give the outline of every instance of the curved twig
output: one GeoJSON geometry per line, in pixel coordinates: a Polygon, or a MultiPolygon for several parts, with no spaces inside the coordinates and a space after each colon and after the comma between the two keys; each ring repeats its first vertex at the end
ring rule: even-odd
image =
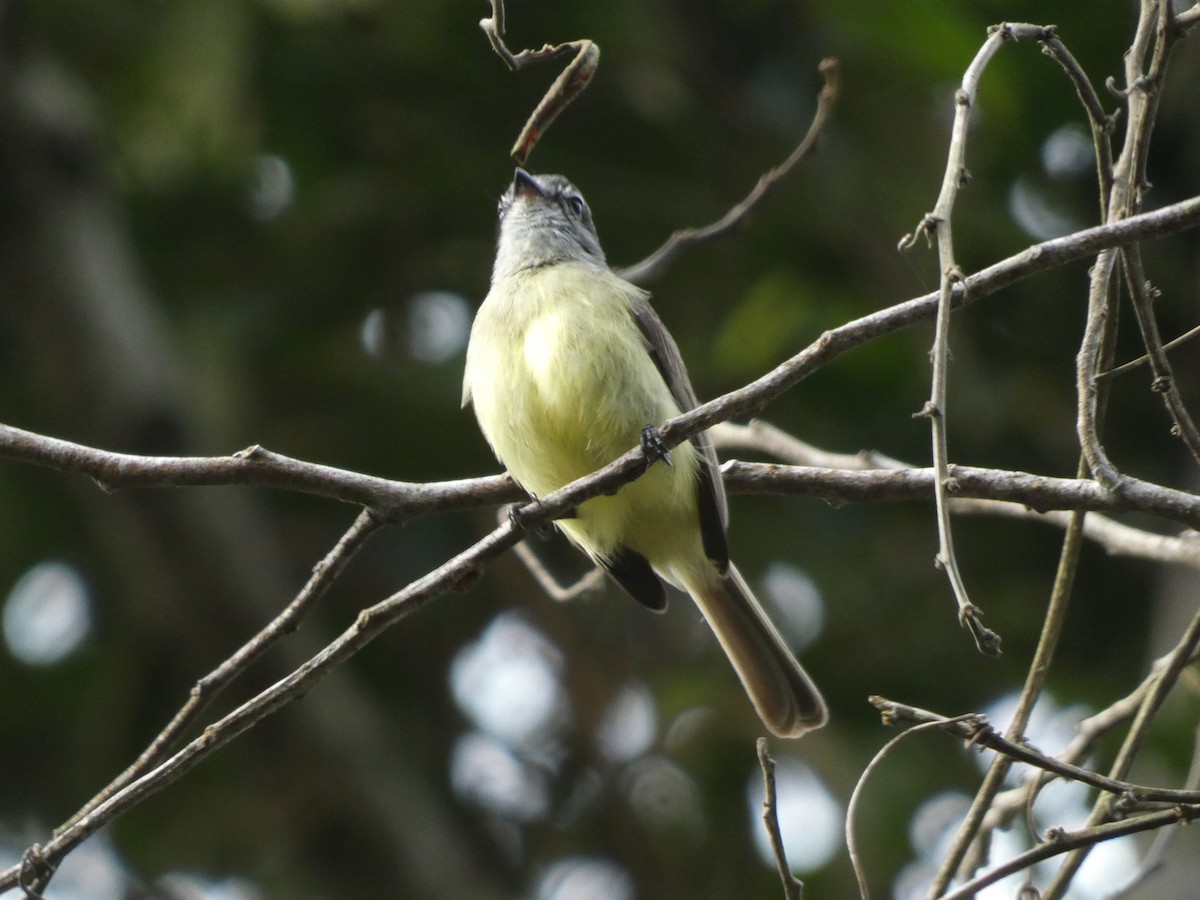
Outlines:
{"type": "Polygon", "coordinates": [[[642,260],[618,271],[619,275],[629,281],[640,284],[651,281],[662,273],[682,251],[723,237],[742,225],[746,218],[765,198],[775,185],[789,174],[799,162],[813,151],[838,98],[840,90],[839,65],[837,59],[827,58],[820,63],[819,70],[824,79],[824,85],[817,99],[817,106],[805,136],[784,162],[762,175],[750,193],[715,222],[703,227],[683,229],[672,234],[664,244],[642,260]]]}
{"type": "Polygon", "coordinates": [[[1026,37],[1046,41],[1053,34],[1040,26],[1008,23],[994,27],[964,74],[960,88],[955,92],[955,114],[942,186],[932,212],[925,216],[916,230],[901,241],[901,249],[912,248],[921,235],[936,234],[941,277],[933,347],[931,352],[932,370],[930,398],[919,415],[929,417],[932,433],[932,461],[937,474],[935,500],[939,545],[935,563],[945,571],[958,605],[960,622],[972,635],[979,650],[989,655],[1000,655],[1000,637],[981,623],[981,611],[970,599],[956,558],[948,499],[950,480],[946,425],[950,317],[955,289],[964,280],[955,258],[951,221],[958,190],[970,179],[965,162],[968,123],[983,71],[1005,41],[1026,37]]]}
{"type": "Polygon", "coordinates": [[[494,50],[513,72],[533,63],[552,60],[575,54],[573,59],[551,85],[526,122],[510,151],[512,158],[519,164],[525,164],[536,143],[557,117],[590,83],[598,68],[600,52],[598,45],[587,38],[555,45],[546,44],[539,50],[524,50],[514,55],[504,42],[505,20],[503,0],[491,0],[492,16],[481,20],[479,24],[494,50]]]}

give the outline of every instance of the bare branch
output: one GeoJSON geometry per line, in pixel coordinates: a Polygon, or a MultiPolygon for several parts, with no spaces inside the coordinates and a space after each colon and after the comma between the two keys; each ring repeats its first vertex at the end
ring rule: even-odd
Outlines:
{"type": "Polygon", "coordinates": [[[1126,795],[1125,803],[1175,803],[1200,804],[1200,791],[1167,789],[1141,785],[1105,776],[1042,753],[1023,741],[1001,735],[993,729],[982,714],[965,714],[952,718],[873,695],[868,701],[879,710],[886,726],[901,722],[939,725],[942,729],[963,739],[968,746],[986,748],[1061,778],[1078,782],[1115,795],[1126,795]]]}
{"type": "Polygon", "coordinates": [[[537,142],[557,117],[590,83],[598,67],[600,49],[592,40],[584,39],[553,45],[546,44],[539,50],[525,50],[513,55],[504,41],[505,17],[503,0],[491,0],[492,16],[479,22],[492,47],[512,72],[533,63],[552,60],[574,53],[574,58],[552,84],[527,121],[510,151],[511,158],[523,165],[537,142]]]}
{"type": "MultiPolygon", "coordinates": [[[[1113,495],[1091,480],[1070,479],[956,465],[950,471],[955,497],[1009,501],[1037,510],[1065,509],[1144,512],[1200,529],[1200,496],[1132,479],[1130,485],[1131,497],[1113,495]]],[[[824,500],[830,503],[917,499],[931,499],[936,488],[936,472],[931,468],[848,470],[731,461],[721,467],[731,493],[795,494],[824,500]]]]}
{"type": "MultiPolygon", "coordinates": [[[[542,589],[549,597],[557,602],[569,602],[589,593],[602,590],[605,580],[605,574],[601,568],[594,567],[572,584],[565,586],[549,571],[526,541],[521,541],[514,546],[514,552],[542,589]]],[[[501,525],[509,517],[511,507],[497,511],[497,520],[501,525]]]]}
{"type": "Polygon", "coordinates": [[[1181,438],[1195,460],[1200,463],[1200,434],[1180,395],[1161,337],[1153,305],[1158,293],[1146,280],[1139,248],[1135,245],[1121,249],[1121,260],[1126,276],[1126,285],[1147,352],[1153,376],[1152,390],[1160,395],[1174,423],[1172,433],[1181,438]]]}
{"type": "Polygon", "coordinates": [[[766,197],[776,184],[788,175],[800,161],[812,152],[838,98],[840,88],[839,69],[837,59],[827,58],[820,63],[819,70],[824,79],[824,85],[818,96],[816,109],[805,136],[784,162],[762,175],[750,193],[739,203],[726,212],[720,219],[704,227],[683,229],[672,234],[665,243],[643,260],[618,271],[622,278],[638,284],[648,283],[662,274],[682,251],[723,237],[741,226],[747,217],[766,197]]]}
{"type": "MultiPolygon", "coordinates": [[[[1149,685],[1137,709],[1134,719],[1110,770],[1109,778],[1121,779],[1130,769],[1148,734],[1150,726],[1169,693],[1174,687],[1185,666],[1195,659],[1200,645],[1200,611],[1192,619],[1180,640],[1168,656],[1165,664],[1149,680],[1149,685]]],[[[1070,854],[1044,892],[1044,896],[1060,896],[1068,887],[1075,873],[1086,857],[1090,844],[1085,844],[1070,854]]],[[[1087,823],[1088,827],[1099,826],[1110,819],[1114,811],[1113,801],[1110,795],[1102,795],[1096,802],[1087,823]]]]}
{"type": "MultiPolygon", "coordinates": [[[[930,293],[851,321],[824,333],[817,341],[760,378],[718,399],[704,404],[669,422],[662,430],[669,447],[680,442],[680,428],[692,435],[694,426],[707,427],[727,419],[753,416],[778,396],[838,356],[873,339],[935,316],[939,294],[930,293]]],[[[1152,237],[1180,232],[1200,225],[1200,196],[1153,211],[1043,242],[967,277],[953,292],[954,308],[978,301],[1037,272],[1088,256],[1105,247],[1119,246],[1152,237]]]]}
{"type": "MultiPolygon", "coordinates": [[[[1098,378],[1108,378],[1131,370],[1150,361],[1150,354],[1144,354],[1099,374],[1098,378]]],[[[1167,351],[1173,350],[1200,335],[1200,324],[1190,329],[1182,334],[1163,344],[1163,349],[1167,351]]]]}
{"type": "Polygon", "coordinates": [[[1200,3],[1197,3],[1185,10],[1175,13],[1173,17],[1173,23],[1181,35],[1188,30],[1200,23],[1200,3]]]}
{"type": "Polygon", "coordinates": [[[1099,843],[1128,835],[1162,828],[1174,824],[1186,824],[1200,816],[1200,807],[1193,805],[1184,805],[1106,824],[1087,827],[1076,831],[1052,830],[1047,841],[947,893],[939,895],[939,900],[968,900],[977,896],[981,890],[1017,872],[1024,871],[1037,863],[1061,854],[1086,850],[1099,843]]]}
{"type": "Polygon", "coordinates": [[[216,485],[250,485],[274,487],[320,496],[370,508],[387,521],[398,521],[422,515],[472,508],[485,504],[524,499],[526,495],[506,475],[424,484],[399,482],[290,458],[256,445],[225,457],[167,457],[145,456],[102,450],[0,424],[0,456],[90,477],[105,491],[133,488],[216,485]]]}
{"type": "Polygon", "coordinates": [[[845,829],[845,838],[849,854],[855,874],[861,900],[869,900],[869,892],[855,836],[855,825],[857,818],[857,808],[870,774],[881,765],[886,756],[904,739],[919,733],[943,727],[944,721],[927,721],[908,728],[888,741],[875,755],[860,775],[847,806],[845,829]]]}
{"type": "Polygon", "coordinates": [[[946,167],[940,192],[932,212],[926,215],[915,232],[901,241],[901,249],[911,248],[921,234],[936,233],[941,278],[933,344],[930,398],[919,415],[929,418],[932,434],[932,460],[937,476],[935,484],[935,504],[939,543],[936,564],[945,571],[958,605],[960,622],[972,635],[979,650],[989,655],[1000,655],[1000,637],[980,622],[981,612],[969,597],[956,557],[948,502],[949,464],[946,423],[947,403],[947,371],[949,356],[949,327],[955,287],[964,280],[956,260],[952,232],[952,214],[958,191],[970,178],[965,164],[968,123],[983,71],[1005,41],[1026,35],[1044,39],[1048,32],[1039,26],[1006,24],[993,28],[964,74],[960,88],[954,93],[955,112],[946,167]]]}
{"type": "MultiPolygon", "coordinates": [[[[745,426],[722,422],[709,431],[718,449],[746,449],[767,453],[803,468],[791,470],[743,469],[745,463],[730,461],[723,469],[727,489],[732,493],[786,492],[821,499],[832,505],[869,500],[927,499],[932,496],[932,469],[922,469],[871,450],[849,455],[827,451],[806,443],[761,420],[753,420],[745,426]],[[877,474],[866,477],[866,484],[840,473],[872,470],[904,471],[906,475],[894,482],[877,474]],[[819,474],[819,469],[835,469],[839,474],[826,478],[819,474]],[[777,477],[786,485],[769,489],[764,486],[777,477]],[[927,489],[920,482],[926,475],[931,479],[927,489]]],[[[956,482],[957,491],[950,501],[950,512],[958,514],[1002,516],[1040,522],[1066,528],[1073,517],[1068,513],[1048,506],[1028,495],[1006,493],[1018,484],[1037,485],[1037,490],[1054,487],[1040,476],[956,467],[955,473],[976,471],[985,482],[996,484],[1000,492],[987,498],[969,496],[979,487],[956,482]]],[[[1092,512],[1083,522],[1084,536],[1103,547],[1111,555],[1128,556],[1200,568],[1200,534],[1190,530],[1177,535],[1159,534],[1126,525],[1092,512]]],[[[1097,505],[1073,505],[1079,498],[1071,487],[1066,493],[1074,498],[1063,508],[1097,510],[1105,504],[1123,501],[1093,485],[1097,505]]],[[[1062,479],[1063,486],[1079,484],[1076,480],[1062,479]]],[[[1188,494],[1177,495],[1188,504],[1188,494]]]]}
{"type": "Polygon", "coordinates": [[[229,684],[281,638],[295,631],[306,614],[326,592],[361,547],[384,523],[365,510],[325,557],[313,569],[313,574],[306,585],[276,618],[215,669],[196,682],[187,701],[132,765],[88,802],[57,830],[56,834],[68,828],[118,791],[158,764],[174,747],[210,704],[229,684]]]}
{"type": "Polygon", "coordinates": [[[1101,388],[1099,373],[1107,369],[1105,349],[1111,345],[1111,336],[1115,326],[1115,311],[1114,294],[1110,282],[1115,265],[1116,255],[1110,248],[1100,253],[1090,272],[1087,320],[1076,360],[1077,419],[1076,430],[1082,453],[1093,476],[1108,490],[1116,489],[1122,477],[1109,458],[1100,441],[1099,417],[1101,388]]]}
{"type": "MultiPolygon", "coordinates": [[[[1127,126],[1122,151],[1114,165],[1112,188],[1107,209],[1107,221],[1115,221],[1139,213],[1148,184],[1146,168],[1150,142],[1172,47],[1180,32],[1173,26],[1170,0],[1141,0],[1138,23],[1130,50],[1125,54],[1125,88],[1123,95],[1127,103],[1127,126]]],[[[1106,344],[1096,336],[1115,330],[1115,293],[1111,283],[1116,251],[1103,251],[1090,271],[1088,320],[1077,363],[1078,399],[1078,431],[1085,456],[1094,476],[1109,490],[1122,491],[1125,482],[1103,452],[1099,442],[1097,404],[1099,373],[1111,367],[1111,339],[1107,340],[1107,353],[1100,350],[1106,344]]],[[[1190,657],[1200,636],[1200,621],[1194,619],[1162,680],[1152,688],[1131,727],[1113,766],[1113,777],[1121,777],[1132,764],[1164,695],[1173,685],[1184,657],[1190,657]]],[[[1061,900],[1087,855],[1090,843],[1069,854],[1043,893],[1044,900],[1061,900]]],[[[1137,313],[1149,354],[1166,373],[1170,372],[1157,332],[1144,307],[1137,313]]],[[[1145,281],[1137,254],[1121,253],[1129,275],[1136,279],[1135,292],[1140,292],[1145,281]]],[[[1108,818],[1112,806],[1107,796],[1098,798],[1087,824],[1098,825],[1108,818]]],[[[1180,403],[1174,404],[1167,398],[1178,429],[1191,422],[1180,403]]]]}
{"type": "Polygon", "coordinates": [[[786,900],[802,900],[804,893],[804,885],[794,875],[788,862],[778,819],[776,790],[775,763],[768,751],[768,743],[766,737],[759,737],[756,741],[756,751],[764,783],[763,820],[770,842],[786,900]]]}
{"type": "Polygon", "coordinates": [[[1107,220],[1107,209],[1112,186],[1113,168],[1111,138],[1119,111],[1109,114],[1105,112],[1099,97],[1082,67],[1058,37],[1056,31],[1049,26],[1042,42],[1044,52],[1058,62],[1072,82],[1087,115],[1092,133],[1099,182],[1100,216],[1102,221],[1107,220]]]}
{"type": "MultiPolygon", "coordinates": [[[[564,515],[588,498],[613,489],[645,472],[648,464],[640,448],[635,448],[610,465],[527,506],[480,541],[391,596],[360,612],[354,624],[326,647],[280,681],[266,689],[204,729],[203,733],[153,768],[116,790],[110,796],[57,831],[51,841],[36,848],[36,856],[49,874],[68,852],[116,817],[160,791],[261,720],[307,693],[314,685],[390,627],[440,595],[470,582],[483,567],[514,545],[522,535],[522,529],[533,527],[564,515]]],[[[27,860],[0,873],[0,890],[15,886],[29,866],[27,860]]]]}

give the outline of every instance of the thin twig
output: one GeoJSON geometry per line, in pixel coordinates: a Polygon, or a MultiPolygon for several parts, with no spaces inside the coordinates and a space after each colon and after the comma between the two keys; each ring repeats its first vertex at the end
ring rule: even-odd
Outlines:
{"type": "Polygon", "coordinates": [[[824,79],[824,85],[817,98],[817,106],[807,131],[802,140],[783,163],[763,174],[749,194],[739,203],[730,209],[718,220],[704,227],[683,229],[672,234],[664,244],[644,259],[617,272],[624,278],[634,283],[644,284],[660,276],[682,251],[721,238],[741,226],[746,218],[765,198],[775,185],[789,174],[795,166],[813,150],[838,98],[840,88],[839,65],[836,59],[828,58],[820,63],[819,70],[824,79]]]}
{"type": "Polygon", "coordinates": [[[1100,774],[1038,751],[1022,739],[1000,734],[993,729],[982,714],[974,713],[950,717],[873,695],[868,701],[880,712],[884,724],[909,723],[939,725],[945,731],[963,739],[967,746],[987,748],[1009,758],[1014,762],[1026,764],[1042,770],[1054,776],[1081,783],[1113,795],[1121,796],[1125,804],[1154,803],[1173,803],[1200,804],[1200,791],[1192,789],[1171,789],[1142,785],[1100,774]]]}
{"type": "Polygon", "coordinates": [[[85,804],[54,833],[58,834],[68,828],[118,791],[158,764],[178,743],[180,739],[224,688],[283,637],[294,632],[304,617],[324,594],[365,543],[384,523],[368,511],[363,511],[330,551],[314,568],[311,578],[286,608],[248,642],[193,686],[189,698],[168,724],[152,741],[133,764],[85,804]]]}
{"type": "MultiPolygon", "coordinates": [[[[1077,765],[1092,753],[1097,742],[1114,730],[1127,724],[1137,713],[1149,691],[1154,687],[1171,658],[1170,653],[1153,662],[1146,678],[1130,693],[1080,722],[1076,728],[1076,733],[1065,749],[1054,758],[1060,762],[1077,765]]],[[[998,796],[990,809],[983,825],[984,830],[1009,827],[1012,814],[1027,806],[1032,796],[1055,776],[1043,770],[1020,786],[1009,790],[998,796]]],[[[1191,662],[1196,661],[1194,653],[1191,662]]]]}
{"type": "Polygon", "coordinates": [[[479,22],[493,49],[513,72],[533,63],[554,60],[574,53],[574,58],[552,84],[528,119],[510,151],[512,158],[520,164],[525,164],[534,146],[561,112],[589,85],[597,70],[600,53],[599,47],[592,40],[584,39],[553,45],[547,44],[538,50],[523,50],[513,55],[504,41],[505,17],[503,0],[491,0],[492,16],[479,22]]]}
{"type": "Polygon", "coordinates": [[[1106,841],[1132,834],[1163,828],[1173,824],[1186,824],[1200,816],[1200,806],[1183,805],[1102,825],[1090,826],[1076,831],[1052,830],[1047,841],[941,896],[938,900],[969,900],[976,897],[979,892],[1013,874],[1028,869],[1037,863],[1071,851],[1079,852],[1106,841]]]}
{"type": "MultiPolygon", "coordinates": [[[[603,589],[605,574],[600,568],[594,567],[570,585],[563,586],[549,570],[529,545],[528,541],[520,541],[513,548],[515,554],[549,597],[557,602],[568,602],[579,598],[591,592],[597,592],[603,589]]],[[[497,521],[502,524],[509,514],[509,507],[497,510],[497,521]]]]}
{"type": "Polygon", "coordinates": [[[1113,181],[1113,167],[1111,137],[1119,111],[1109,114],[1105,112],[1102,102],[1082,67],[1061,40],[1053,28],[1047,28],[1047,35],[1042,42],[1043,50],[1061,66],[1074,85],[1078,96],[1087,114],[1092,134],[1099,188],[1100,220],[1106,222],[1108,205],[1113,181]]]}
{"type": "Polygon", "coordinates": [[[1008,24],[994,27],[964,74],[960,88],[955,92],[955,114],[942,186],[932,212],[925,216],[916,231],[901,242],[902,249],[911,248],[921,234],[936,233],[941,278],[933,347],[931,352],[932,368],[930,398],[920,414],[929,418],[932,434],[932,461],[936,472],[935,507],[939,541],[936,563],[946,574],[958,605],[960,622],[971,634],[981,652],[994,656],[1000,653],[1000,637],[981,623],[981,611],[971,600],[961,574],[954,548],[948,494],[951,487],[946,426],[950,319],[955,289],[964,280],[955,257],[952,229],[952,215],[958,191],[970,178],[965,164],[968,124],[983,71],[1005,41],[1028,36],[1045,40],[1046,30],[1038,26],[1008,24]]]}
{"type": "Polygon", "coordinates": [[[775,763],[768,751],[768,743],[766,737],[759,737],[756,741],[756,751],[764,783],[763,820],[769,839],[786,900],[802,900],[804,893],[804,884],[796,878],[789,865],[779,823],[776,790],[775,763]]]}
{"type": "Polygon", "coordinates": [[[1181,396],[1161,338],[1153,305],[1159,294],[1147,281],[1142,264],[1140,249],[1134,245],[1120,250],[1126,285],[1147,352],[1153,377],[1152,390],[1161,395],[1173,423],[1172,433],[1181,439],[1196,461],[1200,463],[1200,434],[1181,396]]]}
{"type": "MultiPolygon", "coordinates": [[[[1149,353],[1142,355],[1098,374],[1098,378],[1105,379],[1129,371],[1150,361],[1149,353]]],[[[1163,344],[1163,350],[1171,351],[1200,335],[1200,325],[1197,325],[1182,334],[1163,344]]]]}
{"type": "MultiPolygon", "coordinates": [[[[889,740],[875,755],[859,776],[848,803],[845,826],[845,837],[849,855],[855,874],[861,900],[869,900],[869,892],[864,868],[854,835],[858,804],[864,792],[867,778],[883,761],[888,754],[903,740],[917,733],[943,728],[947,722],[940,719],[936,721],[927,721],[909,728],[889,740]]],[[[873,703],[875,698],[870,698],[873,703]]]]}
{"type": "MultiPolygon", "coordinates": [[[[1200,644],[1200,611],[1192,619],[1179,642],[1168,656],[1168,661],[1152,682],[1140,705],[1109,772],[1109,778],[1121,779],[1130,769],[1162,704],[1174,686],[1183,668],[1194,659],[1200,644]]],[[[1071,853],[1045,889],[1043,896],[1047,898],[1062,898],[1087,855],[1090,843],[1071,853]]],[[[1087,822],[1088,827],[1099,825],[1109,819],[1113,811],[1113,797],[1103,793],[1097,800],[1087,822]]]]}
{"type": "MultiPolygon", "coordinates": [[[[1158,871],[1168,849],[1179,833],[1178,829],[1164,828],[1158,832],[1137,869],[1127,883],[1111,894],[1106,900],[1118,900],[1122,898],[1132,896],[1132,892],[1140,886],[1158,871]]],[[[1193,735],[1193,753],[1185,783],[1185,789],[1195,791],[1200,787],[1200,727],[1193,735]]]]}

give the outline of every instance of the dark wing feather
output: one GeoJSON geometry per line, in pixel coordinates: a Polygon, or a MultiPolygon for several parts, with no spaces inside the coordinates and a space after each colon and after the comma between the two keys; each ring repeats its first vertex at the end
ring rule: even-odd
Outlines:
{"type": "Polygon", "coordinates": [[[667,607],[667,597],[662,583],[645,557],[622,545],[609,559],[599,562],[609,575],[632,597],[647,608],[655,612],[664,612],[667,607]]]}
{"type": "MultiPolygon", "coordinates": [[[[715,449],[706,431],[690,438],[697,451],[700,463],[700,474],[698,486],[698,501],[702,542],[707,556],[724,576],[729,563],[726,535],[728,516],[726,499],[715,449]]],[[[699,402],[691,383],[677,345],[650,304],[646,293],[638,290],[630,302],[630,312],[646,340],[649,351],[681,411],[685,412],[696,407],[699,402]]]]}

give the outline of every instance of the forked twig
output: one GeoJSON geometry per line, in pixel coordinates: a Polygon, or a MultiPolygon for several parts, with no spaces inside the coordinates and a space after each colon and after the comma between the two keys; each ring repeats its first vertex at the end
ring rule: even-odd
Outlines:
{"type": "Polygon", "coordinates": [[[1200,816],[1200,805],[1180,805],[1163,810],[1100,825],[1090,826],[1074,831],[1059,829],[1051,830],[1046,841],[947,893],[939,895],[939,900],[972,900],[985,888],[998,882],[1012,874],[1026,870],[1038,863],[1062,854],[1085,852],[1097,844],[1127,835],[1164,828],[1173,824],[1186,824],[1200,816]]]}
{"type": "MultiPolygon", "coordinates": [[[[925,721],[906,729],[888,741],[875,755],[864,769],[855,785],[848,803],[845,825],[845,838],[849,855],[855,874],[861,900],[869,900],[869,892],[865,872],[854,835],[858,804],[863,794],[868,777],[883,761],[900,742],[916,734],[945,727],[950,720],[939,719],[935,721],[925,721]]],[[[973,714],[959,718],[964,719],[977,718],[973,714]]],[[[885,725],[889,723],[885,713],[885,725]]]]}
{"type": "Polygon", "coordinates": [[[948,496],[954,488],[949,466],[946,424],[950,317],[955,291],[963,286],[963,275],[956,262],[952,231],[952,213],[959,189],[970,179],[965,162],[968,123],[983,71],[1005,41],[1024,37],[1044,40],[1052,34],[1039,25],[1005,24],[994,27],[964,74],[960,88],[955,93],[955,112],[946,167],[940,192],[932,212],[924,216],[917,229],[901,241],[900,249],[910,249],[922,235],[936,235],[941,278],[932,359],[931,395],[920,414],[929,418],[931,424],[933,465],[937,473],[935,500],[939,545],[936,564],[945,571],[958,605],[960,622],[971,634],[981,652],[994,656],[1000,653],[1000,637],[981,623],[981,611],[970,599],[955,555],[948,496]]]}
{"type": "MultiPolygon", "coordinates": [[[[606,575],[601,568],[594,567],[571,584],[564,586],[546,566],[525,540],[514,545],[514,552],[547,595],[557,602],[566,602],[574,600],[591,592],[602,590],[606,575]]],[[[505,507],[497,510],[497,522],[502,524],[509,518],[511,507],[505,507]]]]}

